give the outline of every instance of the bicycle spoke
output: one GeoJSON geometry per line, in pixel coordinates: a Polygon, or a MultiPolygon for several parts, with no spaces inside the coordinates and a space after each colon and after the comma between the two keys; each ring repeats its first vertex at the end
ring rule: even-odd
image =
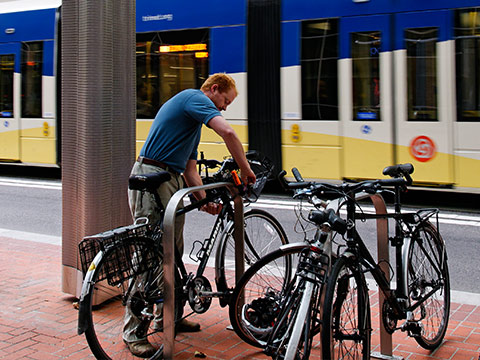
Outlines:
{"type": "Polygon", "coordinates": [[[246,271],[234,290],[230,307],[230,318],[233,328],[243,340],[254,346],[262,347],[271,334],[272,328],[281,310],[291,305],[285,304],[285,294],[290,292],[286,288],[293,283],[292,279],[295,272],[294,261],[305,245],[300,244],[300,246],[284,251],[280,249],[273,252],[262,258],[246,271]]]}
{"type": "Polygon", "coordinates": [[[371,334],[370,319],[370,309],[368,295],[368,289],[362,273],[355,270],[355,266],[348,266],[348,260],[344,258],[340,258],[335,265],[330,276],[325,297],[325,312],[323,318],[324,325],[322,337],[323,355],[325,359],[370,359],[370,338],[371,334]]]}
{"type": "Polygon", "coordinates": [[[445,258],[443,245],[436,230],[430,225],[424,224],[417,229],[417,237],[412,241],[409,252],[408,262],[408,293],[411,300],[411,308],[413,312],[413,321],[418,323],[420,326],[412,327],[412,334],[420,345],[427,349],[434,349],[441,343],[445,334],[448,322],[450,302],[450,289],[447,264],[445,258]]]}

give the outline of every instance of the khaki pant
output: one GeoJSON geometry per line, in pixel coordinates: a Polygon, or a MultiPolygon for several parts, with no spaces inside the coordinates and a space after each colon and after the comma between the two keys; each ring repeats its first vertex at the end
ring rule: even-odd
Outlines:
{"type": "MultiPolygon", "coordinates": [[[[154,224],[160,220],[163,214],[157,205],[154,196],[147,192],[142,192],[134,190],[128,190],[129,203],[133,218],[147,217],[150,223],[154,224]]],[[[145,334],[148,329],[149,323],[144,321],[143,322],[134,315],[127,304],[125,313],[123,339],[128,342],[131,342],[145,339],[145,334]]],[[[166,209],[168,202],[175,192],[183,188],[183,180],[180,174],[171,173],[173,179],[162,184],[157,191],[164,209],[166,209]]],[[[176,217],[175,226],[175,241],[181,255],[183,253],[183,236],[184,216],[176,217]]],[[[137,161],[134,165],[131,173],[136,175],[154,173],[166,171],[156,166],[144,164],[137,161]]],[[[155,321],[161,321],[161,307],[159,306],[157,310],[149,309],[149,311],[155,311],[156,317],[155,321]]],[[[160,274],[156,274],[159,280],[158,284],[160,288],[163,288],[163,267],[160,274]]],[[[178,208],[183,208],[183,202],[181,202],[178,208]]],[[[137,282],[143,284],[144,282],[137,278],[137,282]]],[[[134,288],[138,287],[135,284],[134,288]]]]}

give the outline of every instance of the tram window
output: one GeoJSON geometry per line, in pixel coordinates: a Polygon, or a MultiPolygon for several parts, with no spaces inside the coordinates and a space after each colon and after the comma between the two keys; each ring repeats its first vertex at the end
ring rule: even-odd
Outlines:
{"type": "Polygon", "coordinates": [[[374,31],[372,32],[357,32],[351,34],[351,45],[353,74],[353,120],[370,121],[380,121],[380,105],[379,56],[381,45],[381,35],[380,31],[374,31]]]}
{"type": "Polygon", "coordinates": [[[14,62],[14,55],[0,55],[0,117],[5,118],[13,118],[13,84],[14,62]]]}
{"type": "Polygon", "coordinates": [[[326,19],[324,20],[309,21],[302,24],[302,33],[301,44],[302,48],[301,57],[302,87],[302,118],[310,120],[338,120],[338,84],[337,70],[338,52],[338,19],[326,19]]]}
{"type": "Polygon", "coordinates": [[[159,108],[171,97],[181,91],[188,88],[200,88],[208,76],[209,63],[208,44],[208,30],[196,30],[174,31],[137,34],[136,54],[137,80],[137,118],[154,118],[159,108]]]}
{"type": "Polygon", "coordinates": [[[466,122],[480,122],[480,8],[472,9],[462,10],[456,11],[455,22],[456,67],[457,116],[457,121],[466,122]]]}
{"type": "Polygon", "coordinates": [[[413,28],[405,30],[405,36],[407,55],[407,73],[408,95],[408,121],[438,121],[437,110],[437,80],[436,51],[436,47],[438,36],[438,28],[434,27],[427,27],[423,28],[413,28]]]}
{"type": "Polygon", "coordinates": [[[21,63],[21,72],[22,76],[21,93],[21,99],[22,117],[27,118],[42,118],[42,79],[43,57],[43,42],[22,42],[21,63]]]}

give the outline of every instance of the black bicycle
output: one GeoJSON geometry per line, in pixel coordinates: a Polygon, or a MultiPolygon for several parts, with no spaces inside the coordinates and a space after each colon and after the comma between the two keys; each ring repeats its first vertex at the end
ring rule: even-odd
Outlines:
{"type": "MultiPolygon", "coordinates": [[[[127,311],[142,323],[139,329],[158,350],[150,359],[159,359],[163,357],[163,323],[158,321],[164,301],[163,278],[162,224],[139,223],[86,238],[80,245],[80,253],[85,276],[80,303],[78,334],[85,334],[93,354],[99,359],[120,359],[134,358],[123,342],[124,315],[127,311]]],[[[194,313],[202,313],[208,310],[214,297],[219,298],[221,306],[226,306],[229,302],[234,284],[227,265],[230,261],[229,255],[234,247],[233,232],[233,195],[226,187],[207,192],[207,198],[197,202],[193,202],[177,212],[179,215],[198,208],[210,201],[219,201],[223,206],[215,222],[210,235],[204,242],[195,242],[190,257],[199,261],[196,273],[188,272],[177,249],[175,265],[175,316],[176,322],[194,313]],[[215,281],[217,291],[213,291],[210,282],[203,274],[216,242],[215,281]],[[188,302],[193,311],[183,317],[184,305],[188,302]]],[[[284,230],[275,218],[267,212],[254,209],[244,213],[245,237],[245,265],[246,269],[262,256],[288,242],[284,230]]],[[[232,174],[238,167],[232,158],[222,162],[200,159],[199,164],[203,168],[204,183],[232,181],[232,174]],[[207,169],[217,168],[221,168],[210,176],[207,169]]],[[[269,160],[257,153],[247,153],[247,158],[257,177],[257,186],[245,193],[244,198],[253,201],[258,197],[272,170],[269,160]]],[[[155,189],[170,177],[168,171],[155,174],[132,176],[128,182],[131,189],[150,192],[155,196],[157,203],[161,204],[155,189]]]]}
{"type": "Polygon", "coordinates": [[[444,338],[449,319],[450,299],[450,284],[445,244],[438,230],[438,209],[422,209],[415,212],[402,212],[400,195],[412,181],[411,175],[414,169],[411,163],[386,167],[382,173],[393,178],[340,185],[322,184],[318,187],[330,192],[337,192],[345,201],[347,212],[345,231],[346,245],[332,269],[326,289],[322,328],[322,350],[324,359],[370,359],[371,332],[370,307],[368,288],[364,274],[370,272],[385,297],[382,307],[382,321],[387,332],[392,333],[397,330],[405,331],[416,340],[419,345],[430,350],[438,347],[444,338]],[[396,287],[392,288],[380,264],[376,263],[356,229],[356,221],[368,218],[390,218],[395,220],[395,234],[389,240],[395,250],[396,266],[396,287]],[[356,194],[363,192],[372,194],[387,191],[388,187],[393,187],[394,201],[394,212],[390,214],[367,214],[362,211],[357,213],[356,208],[361,210],[361,206],[356,200],[356,194]],[[437,219],[433,224],[430,219],[437,219]]]}
{"type": "Polygon", "coordinates": [[[384,174],[393,178],[340,184],[304,182],[296,170],[297,183],[287,183],[286,187],[296,189],[295,198],[315,199],[315,207],[307,217],[315,224],[316,230],[313,239],[304,243],[289,244],[263,257],[243,275],[233,293],[230,314],[232,324],[240,337],[250,344],[264,348],[264,352],[276,359],[288,360],[307,359],[313,356],[325,359],[370,359],[371,336],[370,303],[365,273],[372,273],[386,299],[383,305],[383,322],[387,331],[391,333],[398,329],[406,331],[424,348],[433,349],[441,343],[447,327],[450,302],[450,287],[445,245],[438,231],[438,209],[423,209],[416,212],[402,212],[400,195],[412,181],[413,165],[405,164],[385,168],[384,174]],[[395,235],[389,239],[396,252],[396,288],[390,288],[390,281],[371,255],[356,229],[356,221],[367,219],[390,218],[395,220],[395,235]],[[384,191],[394,193],[394,213],[369,215],[363,211],[359,199],[384,191]],[[342,219],[339,211],[346,207],[347,217],[342,219]],[[436,226],[429,220],[437,216],[436,226]],[[346,246],[339,240],[346,239],[346,246]],[[406,320],[398,327],[399,320],[406,320]]]}

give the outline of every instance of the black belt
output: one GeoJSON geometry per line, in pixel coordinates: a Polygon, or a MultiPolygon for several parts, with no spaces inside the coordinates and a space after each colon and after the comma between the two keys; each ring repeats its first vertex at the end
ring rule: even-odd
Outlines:
{"type": "Polygon", "coordinates": [[[137,159],[138,162],[159,167],[166,170],[176,174],[178,174],[178,172],[174,171],[170,166],[163,162],[139,156],[137,159]]]}

